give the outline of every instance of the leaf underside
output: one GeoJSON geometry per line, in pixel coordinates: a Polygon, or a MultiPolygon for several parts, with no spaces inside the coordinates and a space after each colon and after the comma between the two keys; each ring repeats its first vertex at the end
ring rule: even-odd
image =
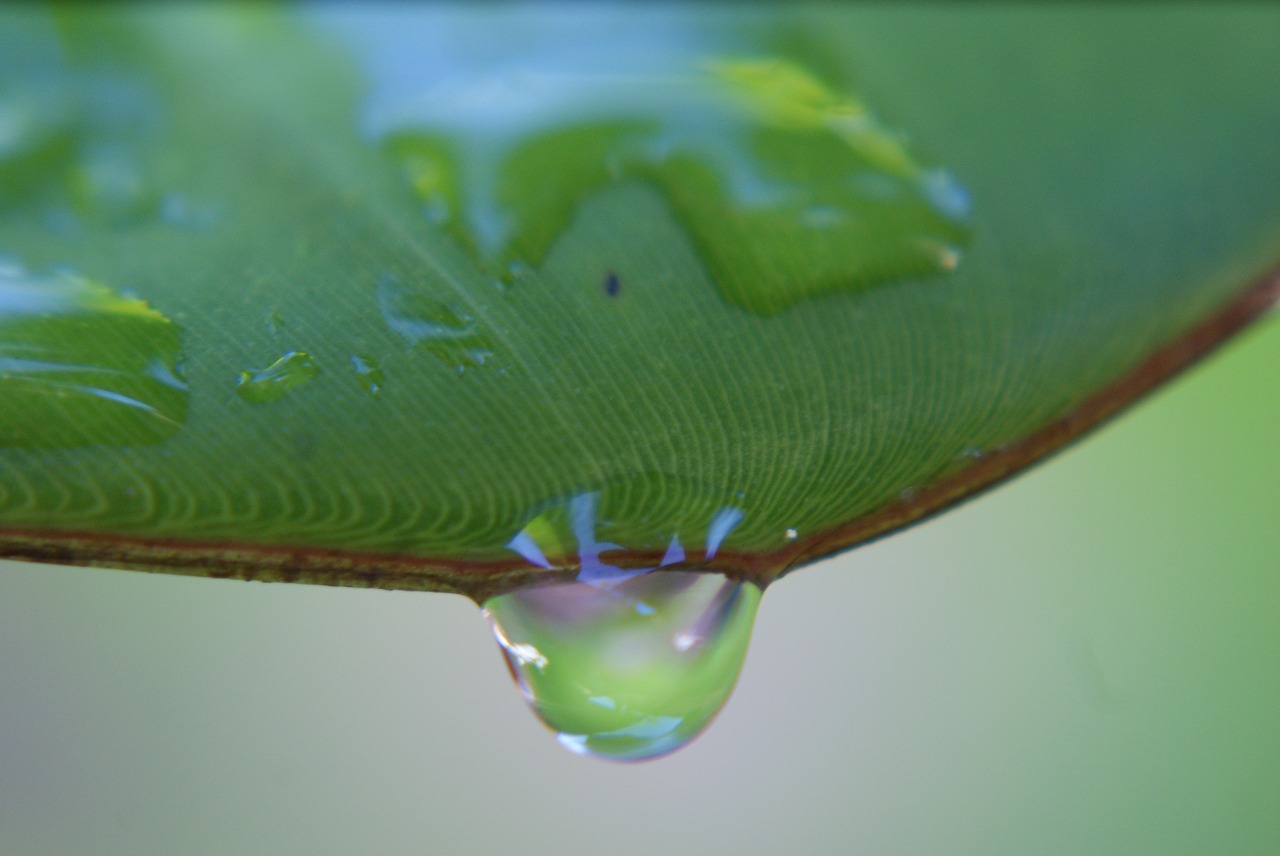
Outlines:
{"type": "Polygon", "coordinates": [[[1071,440],[1216,346],[1278,299],[1280,247],[1279,13],[1264,8],[769,9],[717,5],[684,11],[596,7],[572,22],[536,11],[394,10],[296,20],[242,8],[20,8],[0,12],[0,401],[0,547],[10,557],[235,577],[459,592],[476,597],[580,570],[582,497],[592,497],[593,533],[615,566],[655,565],[677,538],[685,566],[768,583],[795,566],[905,526],[1005,478],[1071,440]],[[470,56],[519,58],[542,44],[576,74],[607,57],[645,53],[646,36],[688,67],[687,114],[646,90],[615,96],[604,114],[529,129],[439,108],[440,93],[476,86],[470,56]],[[963,212],[930,195],[943,174],[964,190],[963,212]],[[848,191],[838,170],[877,178],[848,191]],[[510,545],[536,543],[541,563],[510,545]]]}

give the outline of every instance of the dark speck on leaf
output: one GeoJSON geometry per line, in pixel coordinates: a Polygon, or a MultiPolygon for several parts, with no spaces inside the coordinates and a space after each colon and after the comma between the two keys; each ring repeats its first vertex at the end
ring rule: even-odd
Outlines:
{"type": "Polygon", "coordinates": [[[604,279],[603,286],[606,293],[609,297],[615,297],[619,294],[621,286],[620,280],[616,273],[609,272],[604,279]]]}

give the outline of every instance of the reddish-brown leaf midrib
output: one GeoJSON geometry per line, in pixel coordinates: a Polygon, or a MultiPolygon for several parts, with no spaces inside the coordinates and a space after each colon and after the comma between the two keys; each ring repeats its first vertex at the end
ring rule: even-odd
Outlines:
{"type": "Polygon", "coordinates": [[[1259,278],[1211,317],[1152,353],[1127,374],[1085,399],[1081,404],[1048,425],[977,460],[964,469],[913,492],[909,500],[889,504],[879,510],[806,540],[788,558],[788,569],[899,530],[935,514],[996,485],[1088,433],[1217,348],[1280,301],[1280,267],[1259,278]]]}
{"type": "MultiPolygon", "coordinates": [[[[973,462],[964,469],[914,491],[911,496],[832,529],[766,553],[722,552],[715,561],[699,566],[764,586],[798,566],[902,529],[975,496],[1071,443],[1218,347],[1280,301],[1280,267],[1257,280],[1208,319],[1152,353],[1127,374],[1084,400],[1081,404],[1048,425],[973,462]]],[[[96,533],[47,530],[0,530],[0,557],[52,563],[104,565],[214,577],[455,592],[478,600],[546,577],[562,577],[571,572],[553,573],[530,567],[518,559],[482,562],[287,545],[145,539],[96,533]]],[[[657,562],[659,555],[629,555],[629,563],[657,562]]]]}

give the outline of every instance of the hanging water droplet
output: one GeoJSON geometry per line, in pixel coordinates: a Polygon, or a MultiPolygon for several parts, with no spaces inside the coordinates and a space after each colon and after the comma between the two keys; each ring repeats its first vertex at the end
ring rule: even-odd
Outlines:
{"type": "Polygon", "coordinates": [[[0,264],[0,445],[35,447],[150,444],[162,441],[180,428],[187,415],[188,389],[181,370],[180,331],[176,324],[141,300],[129,298],[66,271],[34,276],[14,263],[0,264]]]}
{"type": "Polygon", "coordinates": [[[380,394],[384,378],[383,372],[376,360],[369,356],[354,354],[349,357],[361,385],[366,391],[375,396],[380,394]]]}
{"type": "Polygon", "coordinates": [[[788,528],[785,532],[785,537],[788,542],[794,541],[798,539],[799,533],[797,529],[793,528],[788,528]]]}
{"type": "Polygon", "coordinates": [[[634,576],[608,586],[581,582],[525,590],[490,598],[483,606],[514,679],[533,709],[570,751],[615,760],[642,760],[668,753],[688,743],[706,727],[730,694],[743,664],[761,592],[755,585],[731,581],[718,574],[666,571],[634,576]]]}
{"type": "Polygon", "coordinates": [[[302,351],[289,351],[267,368],[256,370],[251,369],[241,372],[236,390],[244,400],[255,403],[271,402],[281,399],[290,391],[314,379],[319,373],[319,367],[310,355],[302,351]]]}
{"type": "Polygon", "coordinates": [[[656,473],[631,478],[542,506],[506,545],[536,569],[576,568],[575,583],[528,589],[488,599],[484,606],[516,681],[539,716],[559,734],[560,741],[572,751],[621,760],[639,760],[672,751],[697,735],[728,697],[742,663],[761,590],[750,584],[733,582],[718,574],[658,569],[712,561],[747,515],[725,499],[740,501],[743,497],[656,473]],[[679,489],[687,501],[657,511],[653,499],[674,496],[679,489]]]}

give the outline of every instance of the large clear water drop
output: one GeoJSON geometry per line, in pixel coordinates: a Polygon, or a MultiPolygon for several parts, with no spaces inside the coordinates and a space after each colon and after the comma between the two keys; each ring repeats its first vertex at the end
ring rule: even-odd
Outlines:
{"type": "Polygon", "coordinates": [[[723,299],[744,310],[772,317],[810,299],[863,291],[912,278],[943,282],[960,267],[971,236],[969,193],[957,178],[916,151],[905,133],[886,121],[850,80],[801,44],[740,30],[693,27],[639,17],[620,27],[574,13],[541,14],[516,28],[518,42],[503,43],[485,19],[449,10],[430,18],[354,16],[338,11],[321,16],[355,48],[371,81],[361,128],[387,154],[430,222],[453,238],[489,274],[509,283],[518,277],[510,264],[539,269],[591,199],[619,183],[641,183],[661,192],[692,240],[723,299]]]}
{"type": "Polygon", "coordinates": [[[133,446],[160,443],[178,431],[186,420],[189,389],[183,376],[179,326],[147,303],[65,270],[36,273],[0,258],[0,447],[53,448],[105,445],[133,446]]]}
{"type": "Polygon", "coordinates": [[[528,589],[490,598],[483,606],[514,679],[534,711],[572,752],[629,762],[656,757],[684,746],[707,726],[731,693],[743,664],[761,592],[756,586],[709,573],[660,571],[629,577],[610,585],[582,582],[528,589]]]}
{"type": "Polygon", "coordinates": [[[421,288],[404,286],[389,274],[384,274],[377,283],[376,297],[379,309],[389,329],[405,340],[437,357],[449,365],[461,369],[467,366],[482,366],[493,353],[492,343],[477,321],[461,306],[444,302],[421,288]]]}

